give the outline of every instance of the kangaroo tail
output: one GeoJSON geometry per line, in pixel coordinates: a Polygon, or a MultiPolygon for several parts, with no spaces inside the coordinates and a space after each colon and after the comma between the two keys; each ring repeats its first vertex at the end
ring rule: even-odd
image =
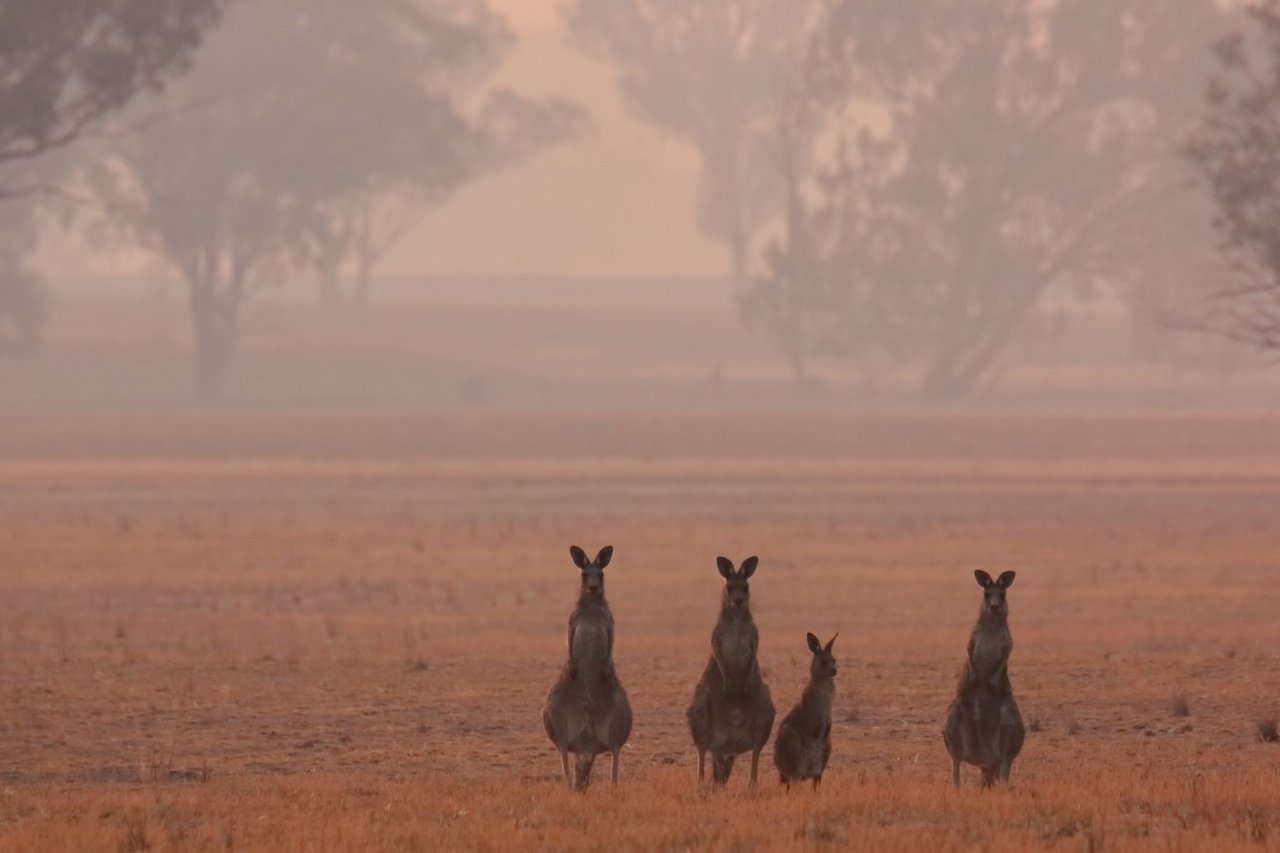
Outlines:
{"type": "Polygon", "coordinates": [[[579,791],[585,791],[590,784],[591,776],[595,755],[588,753],[576,753],[575,780],[575,788],[579,791]]]}
{"type": "Polygon", "coordinates": [[[713,757],[713,781],[717,784],[725,784],[729,779],[734,763],[736,756],[732,755],[716,754],[713,757]]]}

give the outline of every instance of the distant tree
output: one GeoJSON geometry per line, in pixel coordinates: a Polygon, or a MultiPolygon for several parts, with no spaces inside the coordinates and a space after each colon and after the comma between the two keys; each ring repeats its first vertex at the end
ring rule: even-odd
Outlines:
{"type": "Polygon", "coordinates": [[[1181,319],[1193,327],[1265,350],[1280,351],[1280,0],[1260,0],[1247,7],[1249,34],[1235,33],[1218,41],[1215,49],[1220,71],[1210,79],[1207,96],[1207,113],[1185,147],[1185,155],[1205,179],[1217,211],[1213,221],[1229,266],[1225,274],[1216,275],[1207,287],[1208,300],[1201,300],[1193,317],[1181,319]]]}
{"type": "Polygon", "coordinates": [[[919,366],[923,394],[940,397],[965,396],[993,379],[1013,332],[1051,287],[1088,294],[1104,287],[1122,290],[1143,275],[1143,216],[1169,203],[1176,157],[1173,142],[1187,121],[1203,40],[1218,24],[1219,11],[1211,0],[1060,0],[922,0],[908,4],[839,0],[831,5],[810,56],[828,125],[815,137],[828,148],[810,172],[796,179],[783,237],[767,251],[767,271],[756,279],[748,304],[783,343],[798,375],[816,358],[875,359],[919,366]]]}
{"type": "MultiPolygon", "coordinates": [[[[205,31],[212,25],[230,0],[59,0],[50,3],[27,0],[0,0],[0,167],[35,158],[72,143],[86,134],[101,130],[103,121],[120,110],[142,90],[157,90],[186,68],[205,31]]],[[[0,199],[42,190],[42,184],[24,180],[21,172],[7,167],[0,175],[0,199]]]]}
{"type": "Polygon", "coordinates": [[[45,317],[43,281],[25,262],[36,242],[32,196],[62,196],[49,156],[86,135],[103,133],[105,123],[142,91],[159,89],[186,68],[204,33],[218,18],[228,0],[0,0],[0,354],[34,350],[45,317]]]}
{"type": "Polygon", "coordinates": [[[463,102],[497,65],[511,40],[502,22],[479,0],[257,0],[230,13],[178,91],[184,103],[194,105],[181,117],[127,142],[99,181],[112,199],[134,199],[119,204],[123,221],[136,239],[173,265],[187,285],[195,345],[195,389],[203,397],[219,392],[241,335],[242,310],[253,294],[303,268],[316,268],[318,254],[332,253],[326,263],[340,263],[350,246],[340,224],[358,205],[403,185],[441,193],[478,174],[476,154],[492,143],[487,127],[463,102]]]}
{"type": "Polygon", "coordinates": [[[611,64],[626,103],[639,117],[693,143],[702,159],[699,217],[704,233],[728,247],[732,274],[739,283],[748,278],[752,243],[758,232],[785,207],[784,165],[780,134],[797,132],[797,97],[802,94],[806,51],[810,34],[821,7],[820,0],[573,0],[566,8],[571,28],[580,44],[611,64]]]}
{"type": "Polygon", "coordinates": [[[32,198],[10,200],[0,206],[0,357],[34,352],[38,346],[45,317],[46,296],[42,279],[25,261],[36,240],[36,206],[32,198]]]}
{"type": "MultiPolygon", "coordinates": [[[[314,235],[312,259],[324,296],[339,299],[348,291],[360,303],[368,301],[375,270],[388,253],[436,207],[468,180],[516,163],[548,147],[560,144],[582,133],[589,121],[579,107],[560,100],[536,102],[502,90],[489,93],[482,109],[471,118],[471,139],[456,161],[440,163],[429,149],[399,173],[377,176],[333,204],[314,235]]],[[[461,80],[451,95],[460,101],[466,94],[461,80]]],[[[481,77],[472,84],[485,82],[481,77]]]]}

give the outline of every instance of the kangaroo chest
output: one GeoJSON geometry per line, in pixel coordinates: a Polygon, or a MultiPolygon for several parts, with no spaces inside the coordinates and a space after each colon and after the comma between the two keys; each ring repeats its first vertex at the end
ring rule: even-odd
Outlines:
{"type": "Polygon", "coordinates": [[[592,669],[602,667],[608,663],[610,655],[609,648],[610,625],[607,619],[603,618],[597,613],[590,616],[576,619],[573,628],[572,654],[574,663],[580,668],[592,669]]]}
{"type": "Polygon", "coordinates": [[[722,661],[726,668],[738,676],[744,675],[751,662],[757,635],[753,624],[744,621],[739,623],[729,623],[723,626],[718,638],[719,652],[722,661]]]}
{"type": "Polygon", "coordinates": [[[970,659],[970,666],[975,676],[982,681],[996,676],[1007,660],[1007,652],[1012,643],[1007,630],[977,630],[973,636],[973,647],[970,659]]]}

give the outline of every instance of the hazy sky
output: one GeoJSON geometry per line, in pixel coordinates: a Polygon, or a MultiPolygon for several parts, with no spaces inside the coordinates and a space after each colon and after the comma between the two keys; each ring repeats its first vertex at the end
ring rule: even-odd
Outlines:
{"type": "Polygon", "coordinates": [[[581,140],[541,154],[523,164],[465,188],[404,241],[384,265],[383,273],[409,272],[544,275],[723,274],[728,267],[724,249],[699,235],[696,220],[698,160],[693,148],[629,116],[613,85],[610,69],[571,46],[557,10],[563,0],[490,0],[508,19],[521,41],[498,79],[527,94],[556,94],[581,104],[593,114],[595,130],[581,140]]]}

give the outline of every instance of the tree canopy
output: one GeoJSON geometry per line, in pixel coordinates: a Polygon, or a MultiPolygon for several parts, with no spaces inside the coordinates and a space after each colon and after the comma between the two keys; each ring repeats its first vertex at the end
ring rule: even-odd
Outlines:
{"type": "Polygon", "coordinates": [[[1194,326],[1266,350],[1280,350],[1280,1],[1262,0],[1247,8],[1248,29],[1225,37],[1217,43],[1218,72],[1208,86],[1206,115],[1186,145],[1185,154],[1206,181],[1216,208],[1214,223],[1229,267],[1207,285],[1207,303],[1200,301],[1194,326]]]}
{"type": "MultiPolygon", "coordinates": [[[[216,22],[229,0],[59,0],[55,3],[24,0],[0,0],[0,131],[0,167],[35,158],[76,141],[85,134],[101,130],[103,120],[120,110],[142,91],[156,90],[186,69],[206,30],[216,22]]],[[[11,167],[0,172],[0,197],[31,191],[39,186],[11,167]]]]}
{"type": "Polygon", "coordinates": [[[1050,288],[1081,293],[1100,287],[1120,287],[1140,277],[1148,253],[1138,250],[1144,215],[1168,201],[1178,136],[1192,110],[1190,97],[1203,71],[1203,40],[1217,25],[1219,12],[1210,0],[1124,0],[1103,4],[1074,0],[923,0],[909,5],[845,0],[832,5],[814,48],[813,92],[827,123],[816,137],[827,150],[792,181],[785,234],[769,249],[766,272],[756,279],[747,307],[784,344],[798,373],[814,358],[883,359],[919,367],[922,392],[932,396],[967,395],[994,376],[1012,333],[1050,288]]]}
{"type": "Polygon", "coordinates": [[[739,280],[746,278],[750,247],[757,231],[783,204],[781,135],[794,123],[809,35],[821,7],[817,0],[575,0],[565,8],[572,31],[583,48],[609,62],[626,103],[638,116],[694,144],[702,160],[698,216],[704,233],[728,246],[732,271],[739,280]]]}
{"type": "Polygon", "coordinates": [[[201,53],[191,73],[168,99],[182,114],[120,144],[117,158],[100,172],[100,186],[119,203],[120,216],[135,239],[179,270],[189,292],[196,349],[195,389],[204,396],[218,392],[240,338],[242,308],[254,292],[282,282],[294,269],[315,265],[322,251],[346,253],[343,217],[351,215],[353,200],[374,198],[396,187],[429,194],[445,193],[520,149],[532,115],[548,121],[536,125],[538,141],[559,137],[544,127],[561,128],[575,114],[562,104],[537,105],[507,92],[489,96],[481,89],[512,41],[503,23],[481,0],[263,0],[235,8],[201,53]]]}

